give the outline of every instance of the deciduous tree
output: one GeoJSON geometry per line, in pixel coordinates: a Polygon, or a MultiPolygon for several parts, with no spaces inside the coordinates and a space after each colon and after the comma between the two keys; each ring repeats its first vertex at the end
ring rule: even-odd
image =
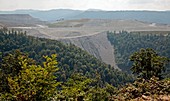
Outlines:
{"type": "Polygon", "coordinates": [[[166,68],[165,64],[166,65],[168,63],[169,59],[163,56],[159,56],[153,49],[148,48],[146,49],[142,49],[138,52],[135,52],[135,53],[131,55],[130,60],[134,62],[133,63],[132,68],[131,67],[132,72],[137,74],[141,77],[146,78],[144,79],[149,79],[153,76],[161,78],[162,73],[165,72],[166,68]]]}
{"type": "MultiPolygon", "coordinates": [[[[25,57],[21,55],[17,55],[17,57],[14,57],[18,59],[16,60],[10,60],[16,62],[14,63],[18,65],[15,65],[11,63],[13,62],[9,62],[8,66],[12,66],[13,71],[9,73],[8,72],[5,74],[6,82],[7,86],[8,84],[9,91],[4,92],[6,93],[1,93],[1,100],[5,100],[24,101],[44,101],[51,100],[54,96],[57,90],[56,87],[58,86],[59,82],[57,82],[55,74],[58,69],[57,66],[56,55],[51,55],[51,57],[45,56],[43,57],[47,60],[44,62],[43,61],[43,65],[30,64],[28,60],[31,58],[25,58],[25,57]],[[17,69],[17,73],[15,70],[14,68],[15,68],[17,69]],[[16,66],[20,68],[19,69],[15,67],[16,66]],[[14,75],[11,74],[16,74],[14,75]]],[[[5,57],[5,59],[9,59],[16,55],[11,55],[10,53],[10,58],[5,57]]],[[[2,75],[4,74],[4,71],[1,71],[2,75]]]]}

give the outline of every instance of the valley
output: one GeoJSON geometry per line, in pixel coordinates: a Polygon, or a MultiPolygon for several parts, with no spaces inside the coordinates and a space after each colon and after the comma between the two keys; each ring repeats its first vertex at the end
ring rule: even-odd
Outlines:
{"type": "Polygon", "coordinates": [[[143,31],[147,32],[152,31],[158,32],[159,31],[169,32],[170,30],[170,26],[161,24],[151,23],[133,20],[117,20],[99,19],[79,19],[75,20],[68,20],[60,21],[53,23],[47,23],[49,24],[33,27],[34,26],[26,27],[21,27],[23,26],[17,27],[11,27],[9,28],[19,29],[27,32],[27,34],[33,36],[42,38],[46,38],[58,40],[68,44],[71,43],[85,50],[97,58],[108,64],[115,67],[116,68],[118,68],[115,61],[114,52],[114,46],[111,45],[107,38],[107,31],[115,32],[117,33],[120,31],[124,30],[130,32],[138,32],[143,31]]]}
{"type": "Polygon", "coordinates": [[[62,9],[42,10],[22,10],[10,11],[0,11],[0,91],[0,100],[5,101],[11,100],[14,101],[60,101],[66,100],[71,101],[128,101],[152,101],[169,101],[170,97],[170,63],[169,65],[170,59],[170,11],[107,11],[90,9],[85,11],[81,10],[62,9]]]}

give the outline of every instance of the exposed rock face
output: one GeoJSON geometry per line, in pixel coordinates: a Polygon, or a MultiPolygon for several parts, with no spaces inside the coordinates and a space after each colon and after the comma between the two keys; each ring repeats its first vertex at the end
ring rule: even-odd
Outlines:
{"type": "Polygon", "coordinates": [[[106,63],[111,65],[115,67],[113,68],[119,69],[116,64],[115,61],[114,55],[114,51],[113,47],[110,43],[107,38],[107,33],[105,32],[104,32],[90,36],[87,36],[75,38],[65,39],[59,39],[63,42],[67,43],[71,43],[85,50],[96,57],[97,58],[101,60],[106,63]]]}

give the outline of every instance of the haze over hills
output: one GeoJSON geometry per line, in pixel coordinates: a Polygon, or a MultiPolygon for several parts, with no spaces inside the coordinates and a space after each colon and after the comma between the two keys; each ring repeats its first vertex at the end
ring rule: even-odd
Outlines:
{"type": "Polygon", "coordinates": [[[77,15],[83,12],[83,11],[76,10],[64,9],[57,9],[55,10],[42,11],[40,10],[24,10],[8,11],[0,11],[0,14],[28,14],[32,16],[33,17],[38,18],[45,21],[54,21],[59,20],[65,18],[63,19],[69,18],[73,16],[77,15]]]}
{"type": "Polygon", "coordinates": [[[16,27],[20,26],[24,27],[33,26],[31,27],[38,25],[43,25],[47,22],[39,20],[38,18],[34,18],[28,14],[0,14],[0,24],[4,26],[11,27],[16,27]]]}
{"type": "Polygon", "coordinates": [[[48,10],[44,11],[38,10],[25,10],[7,11],[0,11],[0,14],[29,14],[34,17],[46,21],[54,21],[64,19],[66,20],[71,19],[80,19],[84,18],[95,19],[114,19],[131,20],[136,20],[148,22],[151,22],[165,24],[170,24],[170,11],[111,11],[95,10],[91,9],[83,11],[84,10],[80,10],[62,9],[54,9],[52,10],[48,10]]]}

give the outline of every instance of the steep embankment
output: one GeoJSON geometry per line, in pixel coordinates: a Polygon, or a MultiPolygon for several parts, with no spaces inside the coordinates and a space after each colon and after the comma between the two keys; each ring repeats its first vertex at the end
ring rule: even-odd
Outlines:
{"type": "Polygon", "coordinates": [[[103,32],[99,33],[87,36],[73,38],[61,39],[60,39],[62,42],[75,44],[77,46],[83,49],[84,50],[85,50],[96,57],[104,62],[113,66],[118,69],[118,68],[115,62],[114,55],[114,51],[113,47],[110,43],[107,38],[106,32],[103,32]]]}

